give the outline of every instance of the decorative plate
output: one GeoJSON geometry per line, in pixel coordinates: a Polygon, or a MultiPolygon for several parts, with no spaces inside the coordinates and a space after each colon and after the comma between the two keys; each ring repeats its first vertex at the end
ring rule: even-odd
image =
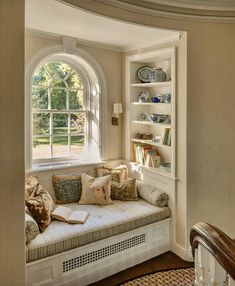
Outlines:
{"type": "Polygon", "coordinates": [[[139,79],[140,79],[142,83],[149,83],[150,81],[149,76],[153,69],[151,68],[153,67],[148,66],[144,66],[140,68],[139,68],[137,72],[137,75],[139,79]]]}

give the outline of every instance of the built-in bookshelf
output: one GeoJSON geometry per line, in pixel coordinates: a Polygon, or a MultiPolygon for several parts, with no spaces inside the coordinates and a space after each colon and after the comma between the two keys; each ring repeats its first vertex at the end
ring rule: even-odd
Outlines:
{"type": "Polygon", "coordinates": [[[169,177],[175,178],[175,89],[175,47],[162,49],[127,57],[126,66],[126,100],[127,110],[131,111],[126,116],[126,144],[127,148],[126,153],[126,158],[131,162],[135,162],[147,170],[169,177]],[[150,82],[144,83],[140,81],[137,71],[144,66],[155,68],[162,68],[166,73],[166,81],[160,82],[150,82]],[[164,96],[170,94],[170,100],[157,102],[153,102],[154,98],[164,96]],[[142,91],[146,92],[150,96],[143,102],[139,101],[139,96],[142,91]],[[160,157],[161,166],[157,165],[160,157]],[[143,134],[148,138],[140,138],[143,134]],[[156,115],[157,120],[153,120],[154,115],[156,115]],[[152,135],[152,139],[148,137],[152,135]],[[164,118],[168,119],[161,121],[164,118]],[[153,165],[155,161],[156,166],[153,165]]]}

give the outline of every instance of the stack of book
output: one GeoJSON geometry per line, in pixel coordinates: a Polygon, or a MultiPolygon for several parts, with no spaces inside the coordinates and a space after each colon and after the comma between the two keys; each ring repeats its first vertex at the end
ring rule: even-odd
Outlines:
{"type": "Polygon", "coordinates": [[[162,144],[165,145],[171,146],[171,128],[165,128],[162,138],[162,144]]]}
{"type": "Polygon", "coordinates": [[[133,146],[134,150],[134,158],[136,162],[147,167],[152,167],[154,168],[159,167],[160,161],[160,157],[156,149],[153,148],[153,146],[145,144],[138,143],[134,143],[133,146]]]}

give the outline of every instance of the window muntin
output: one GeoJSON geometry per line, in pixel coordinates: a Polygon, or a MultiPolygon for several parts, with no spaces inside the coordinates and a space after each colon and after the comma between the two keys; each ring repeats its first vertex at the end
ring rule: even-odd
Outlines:
{"type": "Polygon", "coordinates": [[[37,69],[33,75],[32,80],[32,118],[33,122],[32,147],[32,154],[33,160],[40,161],[47,159],[50,160],[57,158],[74,157],[78,158],[83,156],[88,144],[88,129],[86,101],[86,85],[77,71],[77,70],[66,63],[59,61],[52,61],[44,64],[37,69]]]}

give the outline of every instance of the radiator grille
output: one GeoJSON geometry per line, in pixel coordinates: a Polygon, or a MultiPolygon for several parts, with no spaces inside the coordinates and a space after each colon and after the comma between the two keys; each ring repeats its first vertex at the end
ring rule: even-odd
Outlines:
{"type": "Polygon", "coordinates": [[[68,260],[63,262],[63,272],[67,272],[76,268],[78,268],[93,262],[112,255],[125,250],[141,244],[145,243],[146,239],[146,234],[143,234],[136,236],[122,241],[105,247],[82,255],[68,260]]]}

